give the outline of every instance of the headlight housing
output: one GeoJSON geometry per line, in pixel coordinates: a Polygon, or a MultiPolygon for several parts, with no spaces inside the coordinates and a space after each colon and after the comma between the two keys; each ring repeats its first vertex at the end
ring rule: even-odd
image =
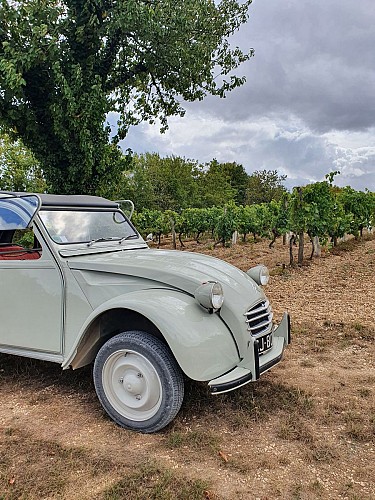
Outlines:
{"type": "Polygon", "coordinates": [[[263,286],[268,284],[269,280],[269,272],[268,268],[264,265],[261,264],[254,267],[248,270],[247,273],[257,284],[263,286]]]}
{"type": "Polygon", "coordinates": [[[224,296],[223,289],[220,283],[216,282],[207,282],[199,286],[196,290],[194,296],[201,306],[211,311],[220,309],[222,307],[224,300],[224,296]]]}

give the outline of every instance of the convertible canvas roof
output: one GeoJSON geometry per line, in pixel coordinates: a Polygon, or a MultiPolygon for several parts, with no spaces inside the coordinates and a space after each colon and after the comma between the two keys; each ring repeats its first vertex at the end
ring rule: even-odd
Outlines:
{"type": "Polygon", "coordinates": [[[82,195],[58,195],[50,194],[32,193],[8,192],[0,191],[0,197],[13,196],[22,196],[36,194],[40,197],[42,203],[42,207],[85,207],[114,208],[118,208],[118,204],[114,202],[101,197],[82,195]]]}

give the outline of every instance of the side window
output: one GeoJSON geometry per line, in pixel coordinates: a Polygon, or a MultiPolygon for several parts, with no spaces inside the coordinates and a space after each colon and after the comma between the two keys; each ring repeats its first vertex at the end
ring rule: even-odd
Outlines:
{"type": "MultiPolygon", "coordinates": [[[[33,230],[30,228],[22,230],[16,230],[13,237],[13,243],[21,246],[27,249],[31,249],[35,248],[36,238],[35,238],[33,230]]],[[[39,243],[36,245],[39,247],[39,243]]]]}
{"type": "Polygon", "coordinates": [[[40,258],[42,249],[32,229],[28,228],[29,229],[21,229],[6,231],[0,231],[0,260],[35,260],[40,258]]]}
{"type": "Polygon", "coordinates": [[[32,260],[39,259],[41,255],[40,245],[35,237],[33,232],[30,228],[33,218],[39,209],[41,202],[39,196],[30,194],[32,195],[8,195],[0,196],[0,260],[32,260]]]}

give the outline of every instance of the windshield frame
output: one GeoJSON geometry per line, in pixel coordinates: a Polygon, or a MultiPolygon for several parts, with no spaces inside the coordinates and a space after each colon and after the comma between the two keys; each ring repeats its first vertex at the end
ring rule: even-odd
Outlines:
{"type": "Polygon", "coordinates": [[[124,242],[139,240],[141,237],[138,231],[121,209],[93,207],[68,207],[42,206],[38,214],[38,218],[51,241],[56,245],[60,246],[81,245],[92,248],[96,243],[105,244],[109,244],[114,243],[118,245],[124,242]],[[84,212],[86,213],[91,212],[100,213],[100,212],[113,214],[117,212],[123,216],[124,220],[134,232],[134,238],[127,239],[127,237],[119,238],[115,237],[101,240],[95,241],[94,239],[90,239],[83,241],[56,241],[45,224],[42,217],[43,212],[84,212]]]}

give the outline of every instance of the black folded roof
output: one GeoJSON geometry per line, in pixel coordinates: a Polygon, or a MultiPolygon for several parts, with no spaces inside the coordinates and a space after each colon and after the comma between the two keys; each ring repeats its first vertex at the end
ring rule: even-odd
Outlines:
{"type": "Polygon", "coordinates": [[[42,203],[42,207],[82,207],[114,208],[118,208],[118,204],[114,202],[101,197],[84,195],[60,195],[50,194],[32,193],[10,192],[0,191],[0,195],[3,193],[9,195],[22,196],[36,194],[40,197],[42,203]]]}

